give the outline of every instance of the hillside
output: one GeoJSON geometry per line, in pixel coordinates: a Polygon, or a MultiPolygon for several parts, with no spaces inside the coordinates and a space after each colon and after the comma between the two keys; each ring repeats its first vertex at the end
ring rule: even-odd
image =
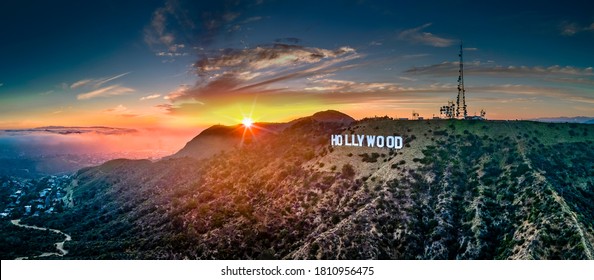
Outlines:
{"type": "Polygon", "coordinates": [[[333,110],[329,110],[316,113],[314,115],[294,120],[288,123],[257,123],[248,130],[242,125],[231,126],[215,125],[203,131],[186,144],[179,152],[165,159],[175,158],[190,157],[196,159],[202,159],[207,158],[219,152],[231,150],[236,148],[244,144],[252,142],[253,138],[265,137],[269,134],[274,134],[297,122],[308,121],[328,122],[344,124],[349,124],[355,121],[353,118],[343,113],[333,110]]]}
{"type": "MultiPolygon", "coordinates": [[[[564,124],[521,121],[460,121],[456,120],[398,121],[387,118],[375,118],[352,122],[319,121],[314,118],[304,118],[239,148],[222,149],[204,157],[175,157],[152,163],[148,161],[118,160],[78,171],[73,197],[75,206],[53,218],[30,218],[24,222],[42,224],[72,234],[73,241],[65,244],[71,258],[148,259],[498,259],[594,259],[594,126],[582,124],[564,124]],[[354,147],[330,147],[330,134],[347,133],[403,136],[405,147],[401,150],[354,147]]],[[[235,128],[220,128],[223,132],[235,128]]]]}
{"type": "Polygon", "coordinates": [[[248,144],[252,142],[254,137],[264,137],[271,133],[276,133],[285,128],[288,124],[278,123],[256,123],[252,128],[247,129],[242,125],[230,126],[216,125],[204,130],[190,141],[179,151],[173,155],[165,158],[166,159],[189,157],[196,159],[202,159],[210,157],[217,153],[238,148],[244,144],[248,144]]]}

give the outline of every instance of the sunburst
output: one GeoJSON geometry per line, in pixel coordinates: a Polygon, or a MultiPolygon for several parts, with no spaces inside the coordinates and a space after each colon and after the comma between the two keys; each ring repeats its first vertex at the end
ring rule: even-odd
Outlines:
{"type": "Polygon", "coordinates": [[[254,122],[251,117],[244,117],[242,120],[242,124],[247,128],[251,128],[254,123],[254,122]]]}

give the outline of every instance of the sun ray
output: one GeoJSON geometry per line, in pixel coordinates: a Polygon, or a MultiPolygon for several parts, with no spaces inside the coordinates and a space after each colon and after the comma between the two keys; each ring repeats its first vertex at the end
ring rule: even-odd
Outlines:
{"type": "Polygon", "coordinates": [[[251,127],[254,123],[254,121],[250,118],[252,117],[245,117],[242,119],[242,123],[245,127],[250,128],[251,128],[251,127]]]}

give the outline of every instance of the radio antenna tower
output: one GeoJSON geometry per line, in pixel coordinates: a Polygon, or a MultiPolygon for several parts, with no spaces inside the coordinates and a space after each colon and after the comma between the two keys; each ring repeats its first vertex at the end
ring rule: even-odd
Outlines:
{"type": "Polygon", "coordinates": [[[460,45],[459,62],[459,70],[458,87],[458,91],[456,109],[456,118],[460,118],[460,110],[462,107],[463,111],[463,118],[466,119],[467,117],[467,107],[465,101],[464,77],[463,74],[463,45],[461,41],[460,45]],[[462,106],[460,103],[460,98],[462,98],[462,106]]]}

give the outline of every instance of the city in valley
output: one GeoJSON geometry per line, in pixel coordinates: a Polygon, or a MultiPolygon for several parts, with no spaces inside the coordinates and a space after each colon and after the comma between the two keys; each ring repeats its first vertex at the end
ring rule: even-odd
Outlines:
{"type": "Polygon", "coordinates": [[[1,219],[19,219],[30,216],[33,217],[49,215],[62,212],[66,206],[72,203],[71,192],[72,175],[62,175],[60,176],[49,176],[38,179],[26,179],[18,177],[14,177],[4,176],[0,177],[0,209],[3,209],[0,215],[1,219]]]}

